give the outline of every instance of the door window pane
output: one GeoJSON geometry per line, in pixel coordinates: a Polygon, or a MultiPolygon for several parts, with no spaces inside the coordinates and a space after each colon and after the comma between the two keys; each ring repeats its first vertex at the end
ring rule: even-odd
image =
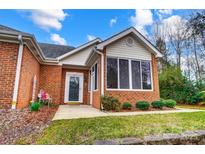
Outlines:
{"type": "Polygon", "coordinates": [[[148,61],[143,61],[141,62],[142,72],[142,79],[143,89],[151,89],[151,75],[150,66],[150,62],[148,61]]]}
{"type": "Polygon", "coordinates": [[[107,58],[107,88],[118,88],[118,70],[117,63],[117,59],[113,58],[107,58]]]}
{"type": "Polygon", "coordinates": [[[131,61],[132,75],[132,88],[135,89],[141,89],[141,80],[140,65],[140,61],[131,61]]]}
{"type": "Polygon", "coordinates": [[[69,101],[79,101],[79,77],[70,77],[69,86],[69,101]]]}
{"type": "Polygon", "coordinates": [[[119,60],[119,70],[120,84],[120,89],[129,89],[129,62],[128,60],[120,59],[119,60]]]}

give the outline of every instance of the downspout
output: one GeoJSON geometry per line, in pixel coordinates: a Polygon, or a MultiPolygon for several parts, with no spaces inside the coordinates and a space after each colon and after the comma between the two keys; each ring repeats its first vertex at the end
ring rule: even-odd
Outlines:
{"type": "MultiPolygon", "coordinates": [[[[104,54],[96,49],[96,47],[94,47],[94,51],[98,54],[101,55],[101,96],[104,96],[104,54]]],[[[102,106],[100,102],[100,107],[102,110],[102,106]]]]}
{"type": "Polygon", "coordinates": [[[18,55],[17,61],[16,72],[15,79],[14,88],[12,102],[12,109],[16,109],[16,107],[18,92],[19,87],[20,73],[22,60],[23,50],[23,42],[22,35],[18,35],[19,46],[18,55]]]}

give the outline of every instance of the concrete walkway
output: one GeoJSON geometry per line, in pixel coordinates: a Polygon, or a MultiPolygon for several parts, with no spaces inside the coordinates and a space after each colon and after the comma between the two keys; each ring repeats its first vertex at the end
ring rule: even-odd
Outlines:
{"type": "Polygon", "coordinates": [[[204,110],[188,109],[182,109],[182,108],[175,110],[170,110],[154,111],[150,111],[132,112],[103,112],[88,105],[60,105],[53,119],[54,120],[70,119],[87,118],[96,117],[113,116],[125,116],[138,115],[155,114],[165,114],[172,113],[189,112],[195,112],[202,111],[204,110]]]}

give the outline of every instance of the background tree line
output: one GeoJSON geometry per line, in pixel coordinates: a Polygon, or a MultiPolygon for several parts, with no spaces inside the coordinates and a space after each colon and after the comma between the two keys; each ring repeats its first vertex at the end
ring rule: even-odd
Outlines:
{"type": "Polygon", "coordinates": [[[155,44],[159,51],[163,53],[163,57],[159,59],[159,65],[158,63],[159,71],[159,77],[160,91],[161,97],[166,99],[169,98],[174,99],[180,103],[197,103],[201,101],[205,95],[203,91],[205,90],[205,34],[205,10],[198,12],[193,12],[192,15],[186,18],[176,18],[173,23],[166,22],[162,23],[160,22],[156,22],[153,27],[153,40],[155,44]]]}

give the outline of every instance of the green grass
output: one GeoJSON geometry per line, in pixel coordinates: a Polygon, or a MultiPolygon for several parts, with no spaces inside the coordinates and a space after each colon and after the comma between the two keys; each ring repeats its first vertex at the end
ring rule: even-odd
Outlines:
{"type": "Polygon", "coordinates": [[[192,109],[205,110],[205,106],[194,105],[190,105],[180,104],[175,107],[179,108],[183,108],[192,109]]]}
{"type": "Polygon", "coordinates": [[[197,112],[193,113],[180,113],[157,115],[130,116],[118,117],[103,117],[84,119],[63,120],[55,121],[44,131],[43,135],[38,138],[36,143],[39,144],[92,144],[96,140],[111,139],[115,138],[130,137],[142,137],[146,135],[151,135],[165,133],[180,133],[187,130],[192,130],[205,129],[205,112],[197,112]]]}

